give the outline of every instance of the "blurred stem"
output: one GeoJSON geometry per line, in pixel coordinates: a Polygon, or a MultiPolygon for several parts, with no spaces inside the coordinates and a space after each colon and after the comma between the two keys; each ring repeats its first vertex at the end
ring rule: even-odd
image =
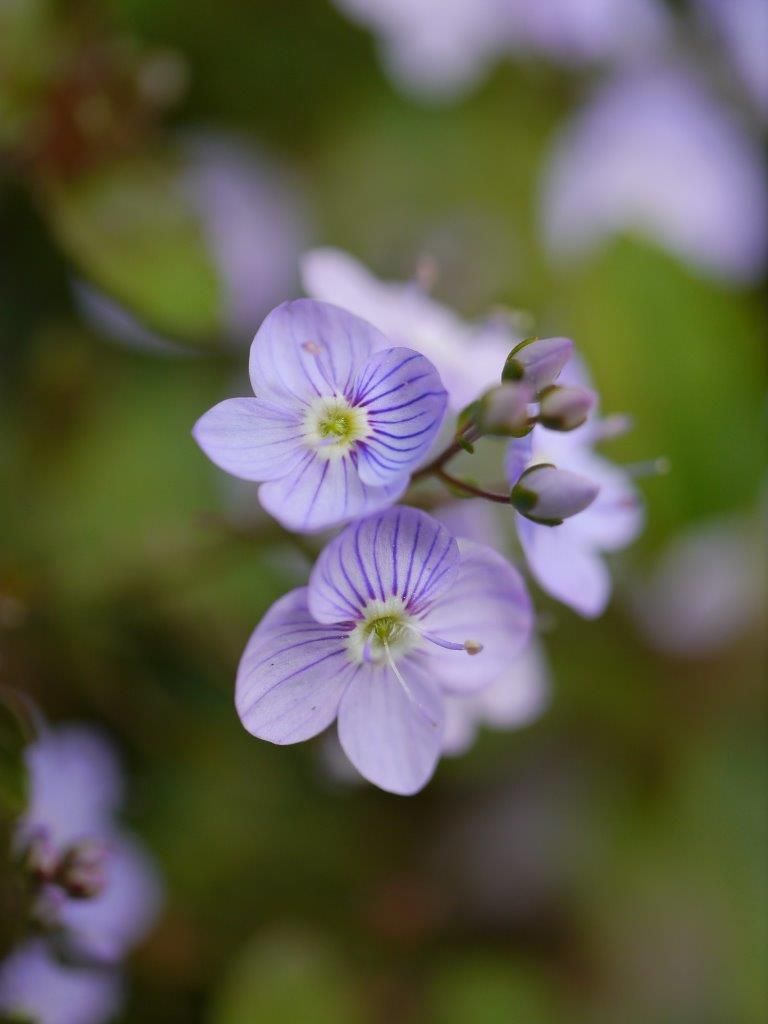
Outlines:
{"type": "Polygon", "coordinates": [[[466,451],[465,444],[477,441],[481,436],[475,425],[471,419],[466,425],[457,432],[456,438],[447,448],[428,464],[415,472],[412,476],[413,481],[419,480],[432,475],[439,476],[444,466],[462,451],[466,451]]]}

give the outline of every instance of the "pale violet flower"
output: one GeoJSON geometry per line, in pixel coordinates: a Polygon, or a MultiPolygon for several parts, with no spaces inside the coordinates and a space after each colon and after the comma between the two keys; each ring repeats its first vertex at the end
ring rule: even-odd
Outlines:
{"type": "Polygon", "coordinates": [[[631,591],[632,602],[637,620],[650,646],[665,653],[683,657],[706,658],[737,641],[753,626],[761,621],[766,605],[764,524],[735,515],[695,523],[672,539],[644,577],[637,581],[631,591]]]}
{"type": "Polygon", "coordinates": [[[425,99],[450,99],[467,90],[481,78],[492,63],[505,55],[527,52],[567,63],[624,59],[656,49],[666,35],[668,22],[662,5],[653,0],[473,0],[335,0],[341,10],[377,34],[383,62],[393,79],[404,91],[425,99]]]}
{"type": "Polygon", "coordinates": [[[265,616],[248,643],[238,670],[235,704],[244,727],[255,736],[279,744],[300,742],[318,734],[338,718],[339,739],[346,755],[364,777],[385,790],[408,795],[422,789],[434,771],[443,746],[446,694],[470,694],[496,681],[529,640],[532,615],[529,599],[519,573],[494,550],[468,541],[456,541],[442,525],[423,512],[399,506],[350,525],[322,551],[307,585],[281,598],[265,616]]]}
{"type": "Polygon", "coordinates": [[[268,316],[255,336],[250,355],[250,378],[257,397],[225,400],[204,414],[193,429],[195,440],[214,463],[234,476],[262,482],[258,496],[264,508],[290,530],[315,531],[351,520],[396,502],[408,486],[411,472],[426,455],[442,423],[447,397],[435,368],[426,358],[408,348],[394,348],[374,326],[336,306],[307,299],[283,303],[268,316]]]}
{"type": "MultiPolygon", "coordinates": [[[[541,642],[533,638],[519,655],[512,660],[496,681],[476,693],[468,695],[447,695],[445,705],[445,730],[443,740],[443,753],[456,756],[466,751],[473,743],[478,727],[485,726],[500,730],[518,729],[536,720],[548,708],[551,692],[551,674],[541,642]]],[[[435,515],[455,536],[490,546],[505,556],[508,545],[504,529],[509,513],[480,499],[453,501],[436,510],[435,515]]]]}
{"type": "Polygon", "coordinates": [[[501,731],[520,728],[533,722],[545,711],[548,704],[551,686],[548,667],[540,646],[532,641],[511,663],[503,675],[497,681],[475,694],[465,697],[449,695],[445,703],[445,728],[443,740],[443,753],[456,756],[468,750],[474,741],[478,727],[487,726],[501,731]]]}
{"type": "Polygon", "coordinates": [[[0,965],[0,1015],[7,1013],[10,1020],[33,1021],[37,1024],[103,1024],[114,1019],[122,1003],[121,981],[117,972],[103,969],[97,970],[62,964],[55,959],[44,939],[30,939],[12,952],[0,965]]]}
{"type": "Polygon", "coordinates": [[[79,845],[97,843],[102,847],[97,873],[104,878],[99,890],[87,898],[67,898],[55,881],[48,887],[55,900],[57,925],[66,929],[69,946],[85,958],[114,963],[143,938],[153,924],[160,906],[160,884],[154,864],[138,842],[115,820],[122,800],[122,779],[112,747],[100,733],[85,726],[69,725],[45,730],[27,750],[30,802],[18,826],[16,845],[23,848],[33,841],[44,842],[54,858],[59,860],[79,845]]]}
{"type": "Polygon", "coordinates": [[[518,339],[505,330],[498,330],[468,325],[451,310],[434,300],[415,282],[392,282],[379,280],[361,263],[348,254],[334,248],[318,248],[305,254],[301,263],[302,279],[305,291],[314,298],[334,303],[371,322],[395,344],[413,348],[434,363],[448,392],[450,408],[456,412],[477,398],[486,389],[499,381],[504,360],[518,339]]]}
{"type": "Polygon", "coordinates": [[[634,232],[655,242],[700,271],[733,282],[754,280],[764,268],[768,249],[768,199],[765,182],[765,165],[760,149],[734,114],[721,104],[695,78],[680,71],[653,71],[610,80],[561,132],[545,174],[541,200],[541,217],[546,244],[556,260],[575,260],[607,238],[622,232],[634,232]]]}
{"type": "MultiPolygon", "coordinates": [[[[605,609],[611,593],[611,578],[602,554],[623,548],[635,539],[644,524],[642,506],[631,476],[628,472],[597,453],[593,448],[603,433],[601,421],[591,417],[583,426],[568,432],[552,431],[537,425],[528,436],[510,441],[505,459],[507,479],[513,488],[526,470],[541,463],[553,465],[595,485],[598,494],[585,509],[555,526],[541,525],[515,512],[518,536],[531,572],[544,590],[586,617],[597,617],[605,609]]],[[[586,383],[586,373],[577,361],[565,368],[561,382],[581,386],[586,383]]]]}
{"type": "Polygon", "coordinates": [[[768,50],[768,4],[763,0],[695,0],[703,19],[714,29],[718,40],[723,44],[735,70],[752,99],[756,107],[764,116],[768,114],[768,62],[765,57],[768,50]]]}

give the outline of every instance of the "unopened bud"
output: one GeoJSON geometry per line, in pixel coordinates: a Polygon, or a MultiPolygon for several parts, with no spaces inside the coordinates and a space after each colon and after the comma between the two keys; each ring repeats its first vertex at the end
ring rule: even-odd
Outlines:
{"type": "Polygon", "coordinates": [[[540,410],[538,420],[540,424],[549,429],[559,431],[570,431],[582,425],[595,405],[595,395],[587,389],[576,387],[564,387],[553,385],[544,390],[540,397],[540,410]]]}
{"type": "Polygon", "coordinates": [[[493,388],[485,393],[480,400],[477,415],[478,425],[482,433],[493,436],[519,437],[529,433],[534,425],[529,413],[529,405],[533,398],[532,390],[525,384],[506,383],[493,388]]]}
{"type": "Polygon", "coordinates": [[[535,394],[554,382],[568,361],[573,351],[572,340],[561,337],[543,339],[533,338],[527,339],[515,347],[506,360],[502,373],[502,381],[523,381],[530,386],[535,394]]]}
{"type": "Polygon", "coordinates": [[[96,840],[85,839],[71,846],[65,853],[56,872],[56,880],[70,897],[81,899],[92,898],[100,894],[106,882],[105,871],[107,850],[103,843],[96,840]]]}
{"type": "Polygon", "coordinates": [[[36,881],[41,881],[51,878],[56,869],[57,855],[54,845],[47,831],[41,830],[31,835],[21,852],[21,864],[24,870],[36,881]]]}
{"type": "Polygon", "coordinates": [[[563,520],[584,510],[593,502],[599,491],[598,486],[582,476],[549,464],[540,464],[533,466],[524,472],[511,492],[510,501],[519,512],[534,522],[550,526],[560,525],[563,520]]]}

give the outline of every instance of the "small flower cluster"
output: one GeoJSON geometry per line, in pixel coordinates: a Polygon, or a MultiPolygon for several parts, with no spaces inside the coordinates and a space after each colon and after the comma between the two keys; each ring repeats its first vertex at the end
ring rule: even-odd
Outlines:
{"type": "Polygon", "coordinates": [[[456,527],[446,497],[477,498],[466,506],[505,507],[530,570],[542,588],[586,616],[599,615],[608,600],[611,582],[601,554],[628,544],[642,525],[640,506],[629,474],[596,454],[594,447],[618,422],[597,420],[597,400],[568,338],[514,340],[507,328],[470,328],[416,287],[379,283],[344,254],[320,250],[305,258],[305,286],[315,298],[284,303],[266,318],[250,349],[250,377],[256,397],[227,399],[202,416],[192,433],[212,462],[238,477],[259,482],[259,502],[287,529],[307,533],[344,527],[321,551],[306,586],[285,595],[266,614],[248,642],[236,678],[236,707],[244,727],[255,736],[282,745],[316,737],[336,720],[343,752],[364,777],[387,791],[410,795],[425,786],[441,755],[466,747],[477,722],[508,724],[529,720],[543,705],[547,674],[532,638],[534,615],[524,579],[480,519],[456,527]],[[487,489],[453,472],[452,461],[486,438],[507,437],[504,488],[487,489]],[[437,496],[421,496],[432,512],[397,504],[412,484],[431,479],[443,486],[437,496]],[[444,420],[449,409],[452,417],[448,437],[444,420]]]}
{"type": "Polygon", "coordinates": [[[16,830],[15,844],[27,891],[29,916],[34,936],[24,940],[0,966],[0,1012],[31,1014],[37,1019],[56,1024],[93,1024],[113,1017],[121,1002],[120,962],[149,930],[159,910],[161,886],[152,862],[142,847],[115,821],[122,794],[122,778],[112,750],[105,738],[89,728],[73,725],[45,731],[26,751],[31,801],[16,830]]]}

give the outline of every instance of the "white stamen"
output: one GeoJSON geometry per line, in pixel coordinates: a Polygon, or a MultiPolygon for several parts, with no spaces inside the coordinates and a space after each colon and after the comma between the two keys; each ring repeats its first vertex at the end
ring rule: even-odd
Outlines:
{"type": "Polygon", "coordinates": [[[652,476],[656,476],[667,475],[671,470],[671,463],[668,458],[663,456],[655,459],[647,460],[628,464],[623,467],[626,472],[635,479],[652,476]]]}
{"type": "Polygon", "coordinates": [[[410,689],[404,678],[399,670],[391,653],[388,643],[384,641],[383,646],[387,663],[397,679],[409,700],[418,708],[427,720],[433,727],[437,728],[437,723],[431,716],[423,705],[417,699],[410,689]]]}

